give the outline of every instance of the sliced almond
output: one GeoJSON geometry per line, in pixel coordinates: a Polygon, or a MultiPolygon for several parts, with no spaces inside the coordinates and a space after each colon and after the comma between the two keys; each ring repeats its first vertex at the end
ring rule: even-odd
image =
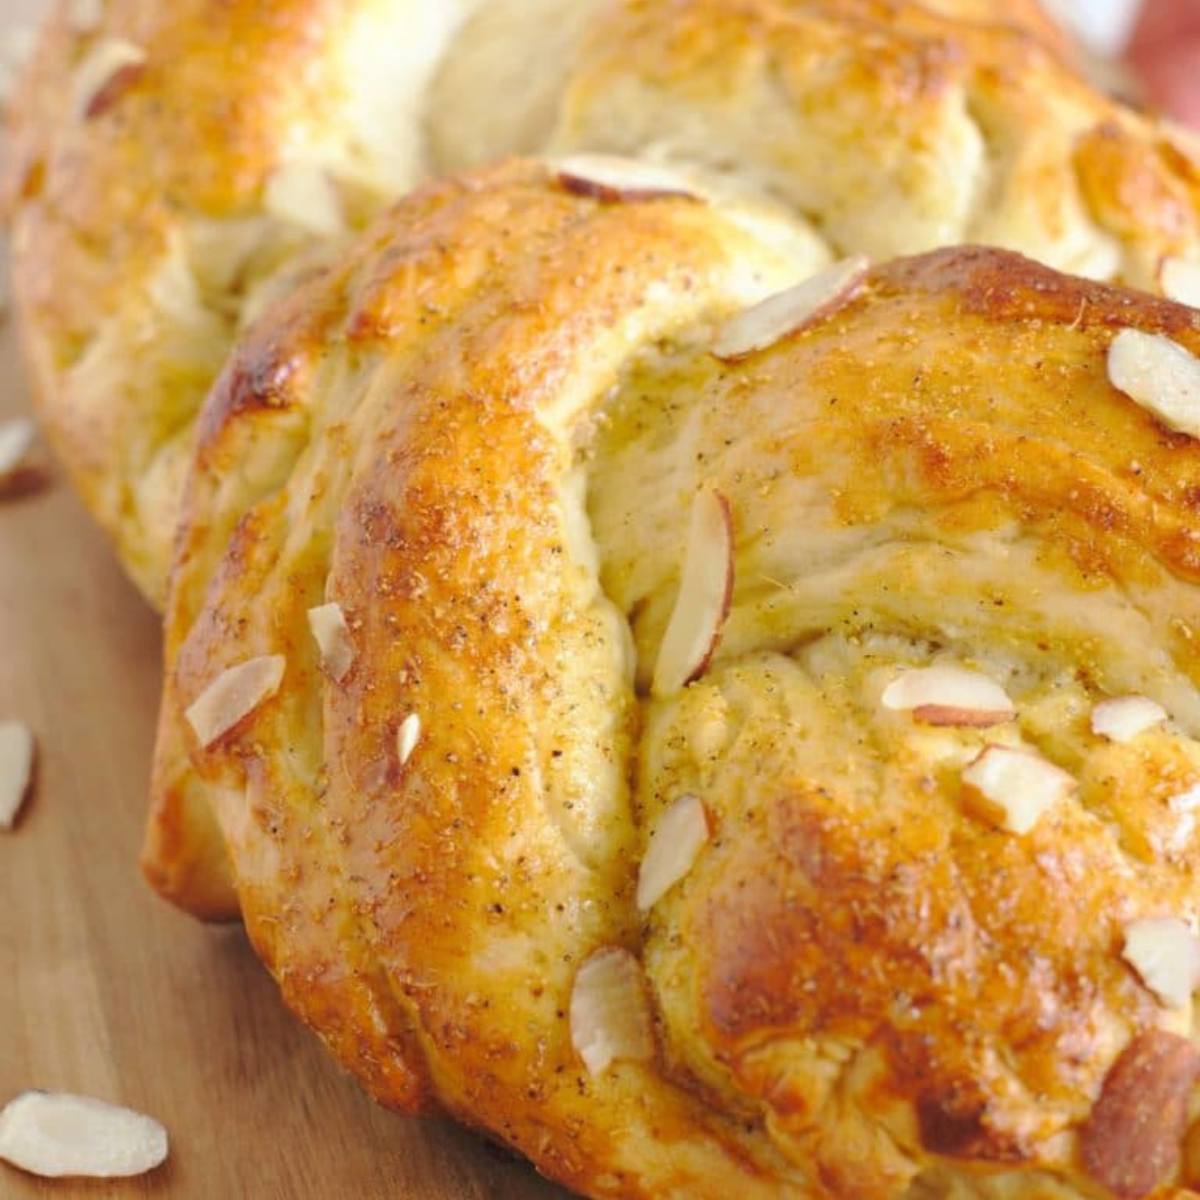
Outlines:
{"type": "Polygon", "coordinates": [[[35,438],[36,429],[34,423],[27,418],[17,418],[0,423],[0,488],[7,488],[28,464],[27,459],[35,438]]]}
{"type": "Polygon", "coordinates": [[[965,799],[986,818],[1009,832],[1022,835],[1030,831],[1046,811],[1072,794],[1077,786],[1076,780],[1069,774],[1029,750],[990,745],[962,772],[962,780],[967,789],[965,799]]]}
{"type": "Polygon", "coordinates": [[[310,629],[319,649],[323,669],[333,679],[340,682],[349,671],[353,663],[354,651],[349,629],[341,606],[335,601],[308,610],[307,616],[310,629]]]}
{"type": "Polygon", "coordinates": [[[647,850],[639,872],[636,902],[640,911],[648,911],[677,883],[687,875],[710,835],[706,811],[702,802],[695,795],[685,795],[674,802],[661,817],[648,839],[647,850]]]}
{"type": "Polygon", "coordinates": [[[1179,818],[1175,829],[1166,840],[1165,844],[1168,852],[1178,854],[1186,849],[1196,829],[1197,818],[1196,811],[1200,806],[1200,785],[1168,799],[1168,809],[1179,818]]]}
{"type": "Polygon", "coordinates": [[[1200,943],[1184,920],[1168,917],[1138,919],[1125,926],[1123,958],[1136,972],[1146,986],[1169,1008],[1179,1008],[1190,1001],[1193,992],[1200,984],[1200,943]]]}
{"type": "Polygon", "coordinates": [[[670,197],[702,199],[684,177],[668,168],[633,159],[603,155],[578,155],[559,160],[556,164],[558,181],[567,191],[608,203],[631,202],[670,197]]]}
{"type": "Polygon", "coordinates": [[[0,721],[0,829],[12,830],[32,779],[35,750],[34,737],[29,727],[22,722],[16,721],[0,721]]]}
{"type": "Polygon", "coordinates": [[[660,696],[673,694],[701,675],[708,665],[715,651],[731,605],[734,575],[733,534],[731,508],[725,496],[713,489],[702,488],[693,499],[678,595],[658,653],[652,686],[653,695],[660,696]]]}
{"type": "Polygon", "coordinates": [[[1127,696],[1104,701],[1094,706],[1091,716],[1091,728],[1093,733],[1116,743],[1128,743],[1149,729],[1167,720],[1167,713],[1158,703],[1144,696],[1127,696]]]}
{"type": "Polygon", "coordinates": [[[904,671],[886,686],[881,696],[881,704],[886,710],[911,712],[916,720],[929,725],[986,728],[1012,719],[1016,711],[1012,701],[1000,685],[982,673],[948,665],[940,665],[904,671]]]}
{"type": "Polygon", "coordinates": [[[284,675],[286,660],[282,655],[268,655],[250,659],[225,670],[205,689],[186,711],[185,715],[201,745],[206,748],[231,729],[277,691],[284,675]]]}
{"type": "Polygon", "coordinates": [[[345,229],[344,215],[339,194],[328,172],[316,163],[292,162],[279,166],[266,182],[263,199],[264,207],[269,214],[318,236],[335,236],[345,229]]]}
{"type": "Polygon", "coordinates": [[[572,1044],[591,1075],[600,1075],[616,1060],[646,1061],[653,1056],[654,1048],[650,1020],[639,962],[627,951],[617,946],[595,951],[583,964],[576,975],[570,1001],[570,1028],[572,1044]]]}
{"type": "Polygon", "coordinates": [[[1173,813],[1193,813],[1200,807],[1200,784],[1168,799],[1168,806],[1173,813]]]}
{"type": "Polygon", "coordinates": [[[1187,350],[1165,336],[1125,328],[1118,334],[1111,344],[1107,359],[1109,379],[1113,386],[1158,418],[1168,429],[1200,438],[1200,361],[1187,350]]]}
{"type": "MultiPolygon", "coordinates": [[[[1140,1200],[1174,1179],[1178,1173],[1192,1090],[1200,1071],[1200,1052],[1190,1039],[1158,1029],[1149,1029],[1136,1035],[1109,1070],[1092,1112],[1080,1131],[1081,1156],[1088,1175],[1120,1200],[1140,1200]]],[[[1186,1194],[1170,1189],[1173,1196],[1186,1194]]]]}
{"type": "Polygon", "coordinates": [[[168,1133],[160,1123],[135,1111],[91,1098],[57,1092],[29,1091],[16,1096],[0,1113],[0,1158],[26,1171],[45,1177],[80,1177],[109,1178],[141,1175],[161,1165],[168,1153],[168,1133]]]}
{"type": "Polygon", "coordinates": [[[419,715],[415,712],[410,714],[402,721],[397,734],[397,754],[400,765],[405,765],[409,760],[418,742],[421,732],[421,721],[419,715]]]}
{"type": "Polygon", "coordinates": [[[1166,257],[1159,268],[1159,281],[1162,292],[1167,298],[1194,308],[1200,308],[1200,262],[1179,257],[1166,257]]]}
{"type": "Polygon", "coordinates": [[[786,336],[800,332],[837,311],[856,296],[864,284],[870,268],[870,260],[860,254],[835,263],[790,289],[770,297],[726,322],[718,332],[712,347],[713,355],[724,361],[733,361],[767,348],[786,336]]]}
{"type": "Polygon", "coordinates": [[[146,62],[146,54],[142,48],[123,38],[107,37],[97,41],[84,58],[78,68],[75,79],[76,110],[82,117],[92,118],[106,111],[143,73],[146,62]]]}

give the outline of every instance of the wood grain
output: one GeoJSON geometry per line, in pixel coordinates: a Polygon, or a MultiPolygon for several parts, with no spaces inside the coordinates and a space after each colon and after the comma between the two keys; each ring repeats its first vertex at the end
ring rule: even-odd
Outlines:
{"type": "MultiPolygon", "coordinates": [[[[127,1104],[165,1122],[173,1145],[167,1165],[144,1179],[116,1185],[39,1181],[0,1164],[0,1197],[175,1198],[187,1200],[552,1200],[566,1195],[499,1150],[446,1123],[405,1119],[377,1108],[324,1055],[315,1039],[289,1016],[238,928],[205,929],[156,899],[136,870],[159,683],[159,639],[156,619],[126,581],[57,470],[37,494],[0,502],[0,718],[19,717],[33,725],[40,743],[37,783],[15,832],[0,835],[0,1104],[26,1087],[68,1089],[127,1104]]],[[[0,330],[0,417],[28,406],[12,328],[0,330]]],[[[0,33],[41,8],[40,0],[0,0],[0,33]]]]}

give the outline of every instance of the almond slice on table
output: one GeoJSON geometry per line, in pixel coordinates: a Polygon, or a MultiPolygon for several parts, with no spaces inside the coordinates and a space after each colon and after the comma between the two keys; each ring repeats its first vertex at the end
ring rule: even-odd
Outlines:
{"type": "Polygon", "coordinates": [[[1149,729],[1164,722],[1169,714],[1155,701],[1143,696],[1126,696],[1100,702],[1093,708],[1090,721],[1092,732],[1116,743],[1128,743],[1149,729]]]}
{"type": "Polygon", "coordinates": [[[333,181],[326,169],[317,164],[294,161],[282,163],[270,176],[265,185],[263,197],[264,208],[271,215],[318,236],[335,236],[344,231],[345,223],[341,200],[333,181]]]}
{"type": "Polygon", "coordinates": [[[284,675],[286,661],[283,655],[267,655],[253,658],[226,669],[210,683],[186,711],[185,715],[202,746],[207,748],[277,691],[284,675]]]}
{"type": "Polygon", "coordinates": [[[702,488],[693,499],[678,595],[658,652],[651,691],[656,697],[673,694],[701,675],[711,661],[731,606],[734,576],[733,532],[731,506],[724,494],[709,488],[702,488]]]}
{"type": "Polygon", "coordinates": [[[1173,301],[1195,308],[1200,308],[1200,262],[1179,257],[1167,257],[1161,262],[1159,270],[1159,283],[1164,296],[1173,301]]]}
{"type": "Polygon", "coordinates": [[[27,418],[16,418],[0,423],[0,488],[4,488],[13,483],[20,473],[28,464],[27,459],[35,438],[36,428],[33,421],[27,418]]]}
{"type": "Polygon", "coordinates": [[[684,198],[700,200],[701,196],[682,175],[666,167],[633,159],[606,155],[578,155],[558,160],[554,165],[559,184],[571,193],[609,203],[632,202],[663,198],[684,198]]]}
{"type": "Polygon", "coordinates": [[[407,764],[419,740],[421,731],[421,721],[419,715],[414,712],[405,717],[400,726],[397,733],[397,749],[398,759],[401,766],[407,764]]]}
{"type": "Polygon", "coordinates": [[[109,37],[98,40],[86,55],[77,70],[75,81],[76,110],[83,118],[92,118],[106,111],[142,74],[146,63],[146,54],[142,48],[123,38],[109,37]]]}
{"type": "Polygon", "coordinates": [[[0,1158],[30,1173],[46,1177],[128,1177],[143,1174],[159,1166],[168,1155],[168,1135],[161,1123],[132,1110],[87,1097],[58,1092],[29,1091],[16,1096],[0,1113],[0,1158]]]}
{"type": "Polygon", "coordinates": [[[1108,376],[1112,385],[1155,416],[1169,429],[1200,438],[1200,361],[1186,349],[1165,336],[1125,328],[1112,340],[1107,359],[1108,376]]]}
{"type": "Polygon", "coordinates": [[[1032,751],[989,744],[963,772],[961,778],[967,789],[965,799],[985,817],[1007,831],[1019,835],[1029,832],[1052,806],[1065,799],[1077,789],[1077,781],[1070,775],[1032,751]]]}
{"type": "Polygon", "coordinates": [[[857,295],[865,281],[870,268],[870,260],[860,254],[835,263],[791,288],[770,297],[725,322],[718,332],[712,346],[712,355],[724,361],[733,361],[769,347],[784,337],[798,332],[835,312],[857,295]]]}
{"type": "Polygon", "coordinates": [[[591,1075],[600,1075],[616,1060],[645,1061],[653,1056],[654,1044],[640,965],[631,953],[619,947],[607,947],[594,952],[582,965],[576,975],[570,1000],[569,1022],[572,1044],[591,1075]]]}
{"type": "Polygon", "coordinates": [[[320,653],[322,667],[331,678],[340,683],[353,665],[354,651],[349,629],[341,606],[336,601],[310,608],[307,612],[309,626],[320,653]]]}
{"type": "Polygon", "coordinates": [[[1200,984],[1200,943],[1183,920],[1170,917],[1138,919],[1125,926],[1123,958],[1136,972],[1144,984],[1169,1008],[1179,1008],[1189,1002],[1193,993],[1200,984]]]}
{"type": "Polygon", "coordinates": [[[17,721],[0,721],[0,829],[12,830],[32,780],[35,751],[35,741],[31,730],[25,723],[17,721]]]}
{"type": "Polygon", "coordinates": [[[1004,689],[989,677],[979,672],[952,666],[933,666],[906,670],[888,684],[881,695],[881,706],[891,711],[910,711],[916,720],[929,725],[985,728],[1013,719],[1015,707],[1004,689]]]}
{"type": "Polygon", "coordinates": [[[679,798],[663,813],[649,837],[646,852],[639,871],[636,900],[639,911],[648,911],[677,883],[687,875],[710,835],[707,813],[699,798],[689,794],[679,798]]]}

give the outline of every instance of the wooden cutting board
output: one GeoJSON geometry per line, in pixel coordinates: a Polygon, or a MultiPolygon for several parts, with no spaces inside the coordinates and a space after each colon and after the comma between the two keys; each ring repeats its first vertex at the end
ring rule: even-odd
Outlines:
{"type": "MultiPolygon", "coordinates": [[[[447,1123],[406,1119],[377,1108],[325,1056],[315,1039],[289,1015],[239,929],[203,927],[158,900],[136,870],[160,677],[158,622],[121,573],[58,470],[53,469],[46,489],[0,503],[0,719],[20,717],[35,729],[40,750],[36,785],[14,833],[0,833],[0,1103],[30,1087],[71,1090],[123,1103],[157,1117],[169,1130],[172,1151],[166,1165],[148,1177],[119,1185],[41,1182],[0,1164],[0,1200],[48,1196],[93,1200],[147,1196],[189,1200],[559,1200],[567,1194],[541,1181],[531,1169],[447,1123]]],[[[26,393],[11,324],[0,330],[0,419],[27,409],[26,393]]],[[[45,0],[0,0],[0,35],[41,9],[45,0]]]]}

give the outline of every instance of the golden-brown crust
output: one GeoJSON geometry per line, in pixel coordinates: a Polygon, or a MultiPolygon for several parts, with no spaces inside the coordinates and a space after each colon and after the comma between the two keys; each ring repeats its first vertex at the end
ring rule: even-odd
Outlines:
{"type": "MultiPolygon", "coordinates": [[[[610,859],[587,868],[543,831],[519,854],[509,812],[536,784],[541,735],[522,721],[559,704],[538,685],[541,655],[574,652],[613,672],[611,635],[561,572],[564,532],[550,500],[565,448],[537,418],[555,388],[578,375],[585,397],[613,377],[608,361],[692,316],[789,280],[796,268],[689,199],[667,198],[623,206],[578,201],[535,168],[515,167],[419,192],[367,237],[347,263],[297,297],[247,341],[228,366],[201,420],[198,454],[167,627],[168,693],[163,719],[188,738],[180,709],[196,685],[267,637],[287,657],[289,676],[271,711],[325,731],[287,762],[265,751],[269,736],[255,714],[198,760],[231,849],[246,926],[298,1012],[323,1032],[335,1013],[334,1053],[388,1103],[438,1103],[521,1147],[557,1178],[595,1189],[594,1163],[611,1164],[610,1194],[630,1194],[638,1143],[661,1142],[647,1176],[669,1191],[675,1179],[774,1177],[770,1150],[751,1146],[739,1129],[663,1084],[628,1149],[617,1149],[612,1126],[587,1127],[588,1087],[573,1061],[560,992],[582,943],[633,934],[609,895],[629,892],[628,872],[605,825],[578,833],[610,859]],[[321,682],[303,612],[327,597],[342,604],[360,654],[339,688],[321,682]],[[475,976],[464,958],[495,955],[492,971],[548,1030],[530,1043],[487,1018],[501,1006],[458,984],[475,976]],[[371,366],[341,417],[315,402],[350,359],[371,366]],[[396,734],[405,714],[418,706],[425,731],[408,767],[397,759],[396,734]],[[360,854],[389,857],[369,894],[355,895],[360,854]],[[459,787],[458,763],[487,759],[478,790],[459,787]],[[378,1070],[399,1065],[416,1086],[399,1098],[378,1070]],[[349,984],[378,970],[382,944],[397,967],[355,994],[349,984]],[[510,572],[484,544],[527,545],[510,572]],[[462,654],[446,660],[435,649],[449,619],[462,654]],[[338,456],[311,458],[307,441],[319,426],[338,456]],[[242,600],[254,594],[273,631],[262,630],[242,600]],[[365,1001],[393,1013],[382,1037],[365,1001]],[[554,911],[555,935],[534,939],[535,925],[554,911]],[[501,460],[527,483],[518,490],[493,465],[501,460]],[[481,684],[469,706],[456,700],[475,674],[481,684]],[[411,890],[422,902],[394,907],[387,898],[411,890]],[[262,379],[287,380],[262,404],[262,379]],[[415,620],[403,641],[385,631],[415,620]],[[399,810],[383,798],[411,788],[399,810]],[[584,906],[573,893],[578,884],[596,899],[584,906]],[[495,878],[499,861],[522,880],[495,878]],[[311,530],[288,546],[287,528],[311,530]],[[513,733],[485,747],[508,721],[513,733]],[[352,469],[355,445],[371,451],[352,469]],[[460,387],[459,413],[444,411],[460,387]]],[[[614,794],[611,819],[633,832],[614,794]]],[[[641,1084],[626,1076],[621,1095],[641,1084]]]]}
{"type": "MultiPolygon", "coordinates": [[[[261,325],[230,361],[203,417],[168,615],[161,766],[189,744],[194,798],[210,802],[229,846],[246,926],[289,1000],[376,1095],[407,1108],[434,1104],[509,1141],[547,1173],[592,1196],[783,1196],[878,1200],[928,1194],[999,1200],[1096,1196],[1083,1130],[1128,1131],[1105,1082],[1135,1038],[1190,1033],[1190,1014],[1166,1008],[1122,958],[1123,926],[1142,915],[1194,918],[1198,839],[1170,802],[1200,782],[1199,562],[1193,552],[1200,447],[1109,386],[1104,356],[1120,327],[1159,331],[1200,353],[1200,317],[1166,301],[1065,277],[999,250],[950,250],[876,269],[851,303],[756,355],[722,364],[705,349],[719,322],[794,272],[719,206],[671,196],[615,203],[574,195],[543,168],[513,164],[419,191],[261,325]],[[716,654],[703,677],[676,695],[649,699],[647,686],[674,595],[690,497],[706,485],[730,500],[736,543],[735,596],[716,654]],[[590,1076],[573,1050],[567,1017],[575,969],[605,944],[633,949],[645,971],[656,1019],[655,1058],[590,1076]],[[1078,789],[1021,836],[981,821],[963,800],[959,771],[989,741],[1035,749],[1075,779],[1078,789]],[[929,725],[877,702],[888,673],[950,656],[1004,681],[1018,714],[1003,726],[929,725]],[[712,834],[686,878],[641,917],[633,896],[646,830],[684,792],[703,798],[712,834]],[[225,667],[264,653],[287,657],[281,690],[205,751],[193,741],[183,710],[225,667]],[[1174,723],[1121,746],[1090,733],[1090,704],[1126,692],[1153,696],[1174,723]],[[332,600],[344,610],[355,660],[339,683],[322,673],[304,611],[332,600]],[[415,745],[397,741],[412,713],[421,721],[415,745]]],[[[1152,1167],[1164,1195],[1179,1194],[1174,1133],[1152,1167]]]]}
{"type": "Polygon", "coordinates": [[[195,414],[244,319],[255,312],[279,269],[337,234],[280,217],[268,199],[276,173],[296,164],[330,187],[347,226],[358,227],[432,168],[464,165],[513,150],[560,152],[587,150],[663,154],[706,171],[715,184],[765,196],[816,224],[835,250],[892,254],[970,239],[1011,246],[1065,268],[1149,284],[1164,253],[1198,254],[1195,171],[1180,138],[1100,97],[1077,80],[1061,37],[1032,0],[537,0],[465,0],[429,6],[416,0],[108,0],[99,30],[73,32],[63,3],[13,104],[6,192],[14,224],[16,302],[44,419],[89,506],[116,541],[126,567],[153,602],[161,605],[195,414]],[[81,112],[77,90],[88,59],[112,37],[132,43],[146,55],[81,112]],[[550,37],[537,86],[513,87],[513,71],[542,37],[550,37]],[[379,55],[403,40],[408,58],[392,68],[379,55]],[[526,89],[544,110],[523,122],[526,89]]]}

